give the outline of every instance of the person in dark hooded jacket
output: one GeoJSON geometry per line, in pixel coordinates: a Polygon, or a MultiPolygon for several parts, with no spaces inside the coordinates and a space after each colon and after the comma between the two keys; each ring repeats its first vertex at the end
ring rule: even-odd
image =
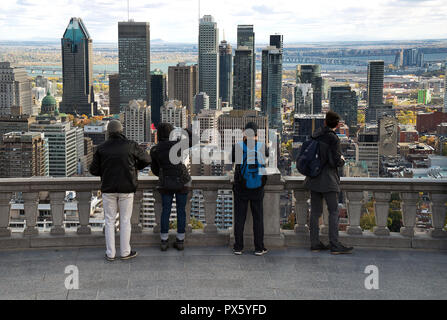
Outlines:
{"type": "Polygon", "coordinates": [[[109,261],[115,260],[115,221],[118,210],[120,214],[120,241],[121,259],[130,259],[137,255],[136,251],[131,251],[130,243],[131,231],[131,221],[134,194],[137,188],[137,183],[138,171],[143,169],[150,164],[151,160],[149,154],[139,146],[137,142],[127,139],[123,134],[123,128],[121,123],[117,120],[113,120],[108,123],[107,131],[108,139],[98,147],[88,171],[93,175],[101,177],[101,189],[103,202],[105,221],[105,235],[107,248],[105,258],[109,261]]]}
{"type": "Polygon", "coordinates": [[[343,246],[338,240],[338,222],[339,218],[338,201],[338,196],[340,192],[340,179],[338,171],[340,167],[344,167],[345,161],[341,152],[340,141],[335,132],[339,125],[340,118],[338,114],[332,111],[328,111],[325,119],[324,126],[316,130],[312,135],[312,139],[319,141],[320,151],[320,159],[322,166],[320,174],[315,177],[306,177],[304,184],[306,188],[311,191],[310,239],[311,241],[311,250],[315,252],[330,249],[332,254],[351,253],[353,248],[343,246]],[[324,245],[319,238],[319,220],[323,211],[323,199],[325,200],[328,208],[329,216],[329,246],[324,245]]]}
{"type": "MultiPolygon", "coordinates": [[[[152,160],[151,169],[154,174],[159,177],[159,184],[158,191],[161,195],[162,201],[161,226],[160,234],[161,238],[161,250],[166,251],[168,247],[169,227],[169,220],[174,194],[176,199],[177,221],[177,235],[174,247],[179,250],[184,250],[184,245],[186,222],[186,206],[188,198],[188,193],[192,184],[191,178],[186,167],[182,162],[174,164],[170,156],[171,150],[176,144],[181,143],[181,139],[176,139],[170,140],[170,136],[175,127],[168,123],[160,123],[157,128],[157,132],[159,143],[151,149],[150,153],[152,160]],[[179,189],[174,191],[167,187],[168,184],[173,185],[180,185],[179,189]]],[[[187,148],[192,146],[192,136],[191,131],[187,130],[188,134],[188,138],[187,148]]],[[[181,147],[177,153],[177,157],[181,159],[181,147]]]]}

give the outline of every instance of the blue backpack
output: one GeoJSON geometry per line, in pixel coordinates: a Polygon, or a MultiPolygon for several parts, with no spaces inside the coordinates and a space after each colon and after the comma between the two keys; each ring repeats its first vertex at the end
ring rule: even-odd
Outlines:
{"type": "Polygon", "coordinates": [[[320,155],[320,142],[314,139],[310,139],[305,141],[302,146],[298,157],[296,163],[297,168],[300,173],[308,177],[317,177],[321,172],[322,167],[320,155]]]}
{"type": "Polygon", "coordinates": [[[263,186],[263,179],[264,175],[260,172],[262,168],[265,168],[265,163],[263,160],[262,151],[262,143],[255,143],[255,149],[248,149],[248,145],[243,142],[240,142],[239,145],[243,151],[243,158],[242,163],[240,168],[242,177],[245,182],[245,187],[248,189],[255,189],[259,188],[263,186]],[[258,160],[261,159],[261,161],[258,160]]]}

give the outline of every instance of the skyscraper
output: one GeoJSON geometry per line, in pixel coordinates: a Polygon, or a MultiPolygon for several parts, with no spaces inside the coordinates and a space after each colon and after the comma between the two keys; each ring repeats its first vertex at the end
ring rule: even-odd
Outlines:
{"type": "Polygon", "coordinates": [[[147,105],[151,105],[151,100],[150,93],[151,89],[150,82],[150,26],[149,22],[140,22],[128,21],[128,22],[118,22],[118,39],[119,61],[120,102],[120,110],[126,108],[131,100],[142,100],[146,101],[147,105]]]}
{"type": "Polygon", "coordinates": [[[31,82],[24,68],[12,66],[9,62],[0,62],[0,116],[12,114],[12,108],[17,107],[21,107],[22,113],[28,115],[32,115],[32,95],[31,82]]]}
{"type": "Polygon", "coordinates": [[[237,30],[237,47],[248,47],[253,52],[252,57],[251,79],[252,83],[251,85],[252,89],[251,96],[252,94],[251,101],[252,105],[245,108],[250,109],[254,109],[255,101],[255,94],[256,72],[256,56],[255,39],[255,35],[253,25],[238,25],[237,30]]]}
{"type": "Polygon", "coordinates": [[[186,106],[185,108],[180,101],[176,100],[168,100],[165,104],[161,109],[161,121],[164,123],[169,123],[175,127],[187,129],[188,125],[187,112],[186,106]]]}
{"type": "Polygon", "coordinates": [[[269,120],[269,127],[276,129],[281,129],[282,125],[282,115],[281,111],[282,103],[282,52],[283,51],[273,46],[270,46],[262,50],[262,78],[261,101],[261,109],[264,114],[268,116],[269,120]]]}
{"type": "Polygon", "coordinates": [[[48,153],[48,143],[43,133],[33,132],[11,132],[3,135],[3,142],[0,141],[0,177],[3,178],[27,177],[38,176],[46,176],[49,174],[48,153]]]}
{"type": "Polygon", "coordinates": [[[308,83],[300,83],[296,85],[295,92],[295,114],[313,114],[313,93],[312,84],[308,83]]]}
{"type": "Polygon", "coordinates": [[[253,60],[253,50],[246,46],[239,46],[235,52],[234,61],[234,71],[233,94],[233,109],[243,109],[245,110],[254,109],[253,93],[254,91],[254,84],[252,76],[253,60]]]}
{"type": "Polygon", "coordinates": [[[366,122],[377,121],[377,108],[381,108],[383,104],[383,93],[384,71],[384,60],[377,60],[375,61],[369,61],[368,65],[367,82],[367,100],[368,102],[366,114],[366,122]]]}
{"type": "Polygon", "coordinates": [[[145,101],[141,100],[131,100],[128,105],[124,110],[124,122],[123,127],[125,136],[129,139],[135,141],[139,143],[147,142],[151,142],[151,107],[147,105],[145,101]]]}
{"type": "Polygon", "coordinates": [[[70,22],[61,40],[62,48],[62,63],[63,91],[62,100],[60,104],[60,108],[61,112],[65,113],[83,115],[91,115],[95,114],[96,104],[94,100],[93,80],[92,71],[93,66],[92,47],[92,40],[83,22],[80,18],[71,18],[70,22]]]}
{"type": "Polygon", "coordinates": [[[323,80],[321,76],[321,65],[298,65],[296,72],[296,83],[311,83],[313,91],[313,114],[317,114],[321,113],[322,107],[322,92],[323,80]]]}
{"type": "Polygon", "coordinates": [[[71,122],[63,121],[59,118],[50,116],[40,116],[36,122],[31,124],[29,131],[32,132],[44,133],[44,137],[48,140],[49,160],[49,175],[56,177],[67,177],[76,174],[77,170],[77,160],[84,155],[82,150],[82,154],[79,154],[79,138],[83,138],[83,132],[82,128],[72,127],[71,122]]]}
{"type": "Polygon", "coordinates": [[[151,96],[152,100],[151,111],[151,119],[152,123],[157,127],[160,122],[160,111],[164,104],[167,99],[167,95],[166,86],[167,88],[166,79],[166,75],[159,68],[151,72],[151,96]]]}
{"type": "Polygon", "coordinates": [[[202,110],[208,110],[209,108],[209,97],[206,93],[202,92],[200,93],[198,93],[195,97],[195,101],[194,114],[198,115],[201,111],[202,110]]]}
{"type": "Polygon", "coordinates": [[[226,102],[230,105],[232,105],[233,79],[233,66],[232,47],[226,40],[222,40],[219,46],[219,91],[221,102],[226,102]]]}
{"type": "Polygon", "coordinates": [[[277,34],[273,35],[270,35],[270,46],[273,46],[277,48],[282,50],[283,48],[283,35],[277,34]]]}
{"type": "Polygon", "coordinates": [[[357,117],[358,101],[356,92],[352,90],[350,86],[342,86],[338,87],[330,87],[330,109],[335,112],[338,113],[345,122],[350,128],[357,126],[357,117]]]}
{"type": "Polygon", "coordinates": [[[198,91],[198,65],[187,65],[184,63],[179,63],[175,66],[169,66],[168,71],[168,100],[177,100],[181,101],[184,106],[186,106],[190,114],[194,113],[194,98],[198,91]]]}
{"type": "Polygon", "coordinates": [[[199,28],[199,43],[198,50],[199,72],[199,92],[204,92],[208,94],[210,102],[210,109],[219,109],[219,70],[218,31],[217,24],[211,15],[206,15],[200,19],[199,28]]]}
{"type": "Polygon", "coordinates": [[[109,76],[109,108],[110,114],[119,114],[120,112],[120,97],[119,78],[119,74],[112,74],[110,75],[109,76]]]}

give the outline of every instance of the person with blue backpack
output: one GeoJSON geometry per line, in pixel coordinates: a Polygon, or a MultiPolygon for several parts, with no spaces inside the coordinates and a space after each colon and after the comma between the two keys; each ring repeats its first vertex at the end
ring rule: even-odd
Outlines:
{"type": "Polygon", "coordinates": [[[340,178],[337,170],[345,165],[345,161],[341,152],[340,141],[335,132],[339,125],[340,117],[336,112],[328,111],[325,118],[324,126],[314,131],[310,139],[303,143],[300,153],[297,159],[297,168],[299,172],[306,176],[304,184],[311,192],[310,236],[311,248],[312,252],[318,252],[322,250],[330,250],[332,254],[342,254],[351,253],[353,248],[342,245],[338,239],[338,223],[339,219],[338,200],[338,196],[340,192],[340,178]],[[328,208],[329,216],[329,245],[327,246],[320,241],[319,234],[319,220],[323,211],[323,199],[325,200],[328,208]]]}
{"type": "Polygon", "coordinates": [[[234,254],[241,255],[244,247],[243,238],[244,229],[249,202],[252,213],[255,255],[260,256],[268,252],[264,245],[263,205],[264,193],[264,189],[267,179],[265,174],[266,160],[269,155],[269,151],[265,144],[258,141],[257,131],[258,127],[254,122],[250,122],[245,125],[244,140],[232,146],[232,163],[236,164],[235,169],[233,190],[234,194],[234,233],[235,241],[233,249],[234,254]]]}

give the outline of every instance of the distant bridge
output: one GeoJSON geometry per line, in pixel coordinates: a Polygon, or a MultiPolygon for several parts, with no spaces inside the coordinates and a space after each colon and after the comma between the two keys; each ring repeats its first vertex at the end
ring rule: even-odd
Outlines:
{"type": "Polygon", "coordinates": [[[352,59],[332,58],[319,57],[309,56],[294,56],[286,55],[282,61],[287,63],[308,64],[318,64],[337,65],[341,65],[362,66],[367,66],[368,62],[366,61],[352,59]]]}

